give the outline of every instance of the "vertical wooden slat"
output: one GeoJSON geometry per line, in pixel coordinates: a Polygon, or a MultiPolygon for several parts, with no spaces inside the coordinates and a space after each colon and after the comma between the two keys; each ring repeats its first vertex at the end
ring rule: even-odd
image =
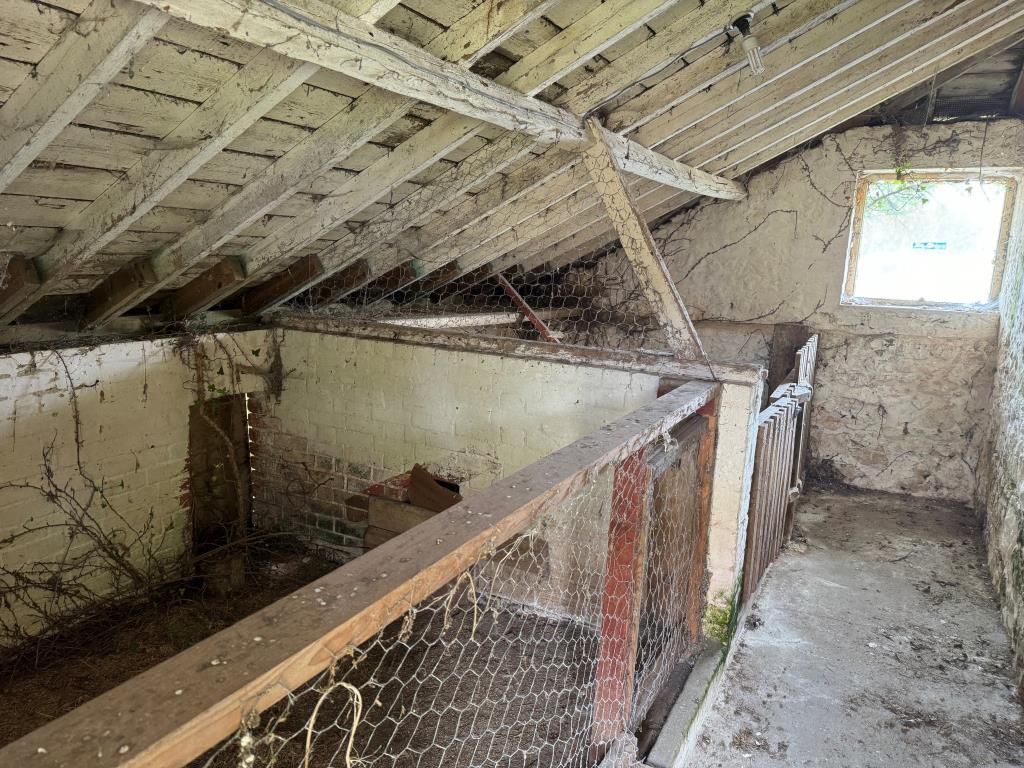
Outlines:
{"type": "Polygon", "coordinates": [[[642,594],[642,579],[646,559],[647,499],[651,475],[646,459],[646,449],[642,448],[622,461],[615,469],[605,577],[602,598],[602,614],[596,673],[594,700],[594,722],[591,734],[592,745],[598,750],[610,743],[626,729],[633,697],[642,594]]]}
{"type": "Polygon", "coordinates": [[[795,354],[792,375],[796,380],[779,386],[769,395],[770,405],[759,414],[751,497],[748,515],[748,533],[745,554],[742,600],[746,602],[756,590],[767,568],[778,556],[793,527],[794,503],[791,491],[801,489],[807,449],[809,404],[813,388],[818,336],[814,334],[795,354]]]}
{"type": "Polygon", "coordinates": [[[656,243],[639,208],[610,147],[606,142],[599,123],[592,117],[589,122],[592,142],[583,152],[583,160],[596,189],[619,237],[623,252],[631,267],[637,284],[650,304],[670,349],[682,359],[703,359],[704,351],[696,329],[672,279],[656,243]]]}
{"type": "Polygon", "coordinates": [[[774,527],[775,543],[772,560],[776,558],[780,552],[785,539],[785,523],[790,502],[790,494],[792,487],[792,474],[796,434],[795,429],[796,415],[798,404],[796,400],[788,398],[783,407],[782,420],[779,446],[781,461],[779,472],[780,493],[774,527]]]}
{"type": "Polygon", "coordinates": [[[765,462],[765,457],[767,446],[767,423],[762,420],[758,424],[756,436],[754,471],[752,482],[751,500],[749,506],[747,543],[744,564],[743,597],[744,602],[752,595],[761,577],[757,572],[758,551],[763,538],[763,512],[766,496],[766,488],[768,477],[768,469],[765,462]]]}
{"type": "Polygon", "coordinates": [[[769,493],[769,502],[765,517],[765,534],[761,558],[760,569],[762,576],[775,554],[775,525],[777,517],[781,486],[780,468],[781,460],[781,447],[780,442],[783,410],[776,403],[770,423],[769,442],[769,474],[771,486],[769,493]]]}
{"type": "Polygon", "coordinates": [[[697,461],[698,502],[696,510],[697,517],[694,544],[690,565],[688,604],[686,613],[688,637],[691,643],[698,640],[703,612],[704,590],[700,588],[706,568],[715,459],[715,450],[717,442],[717,425],[719,401],[717,399],[697,412],[706,420],[706,428],[700,438],[697,461]]]}
{"type": "MultiPolygon", "coordinates": [[[[791,484],[798,494],[802,491],[803,485],[805,454],[807,437],[806,418],[809,411],[809,401],[798,403],[794,426],[795,437],[794,456],[791,473],[791,484]]],[[[787,506],[784,528],[784,537],[787,541],[791,537],[795,521],[795,514],[796,498],[790,500],[787,506]]]]}

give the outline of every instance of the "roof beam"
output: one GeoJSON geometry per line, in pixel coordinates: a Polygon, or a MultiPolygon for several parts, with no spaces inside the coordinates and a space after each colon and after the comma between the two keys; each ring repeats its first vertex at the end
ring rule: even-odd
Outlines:
{"type": "MultiPolygon", "coordinates": [[[[432,329],[451,329],[508,325],[522,325],[528,320],[536,329],[538,324],[546,329],[545,320],[557,320],[569,318],[580,314],[580,310],[560,308],[534,310],[532,319],[519,312],[496,312],[432,315],[403,317],[382,319],[379,324],[386,326],[400,326],[409,328],[432,329]]],[[[560,343],[557,338],[552,336],[543,340],[549,343],[560,343]]]]}
{"type": "Polygon", "coordinates": [[[292,290],[294,285],[302,285],[323,273],[323,268],[317,256],[313,254],[296,261],[285,269],[243,296],[242,307],[244,314],[249,315],[256,314],[259,307],[265,304],[274,297],[292,290]]]}
{"type": "Polygon", "coordinates": [[[671,159],[607,130],[598,124],[591,123],[591,131],[613,156],[618,166],[624,171],[643,178],[684,191],[720,199],[737,200],[745,198],[747,193],[743,185],[723,177],[714,175],[671,159]]]}
{"type": "MultiPolygon", "coordinates": [[[[685,125],[699,123],[694,114],[722,121],[711,140],[680,132],[678,123],[665,124],[660,134],[652,129],[656,122],[646,123],[647,140],[667,155],[728,177],[737,176],[917,83],[927,80],[931,75],[1014,34],[1024,10],[1007,0],[971,0],[940,8],[919,0],[902,3],[901,9],[912,16],[895,16],[891,3],[883,0],[857,4],[828,24],[810,25],[808,35],[815,43],[789,37],[785,46],[765,46],[768,80],[740,76],[742,87],[726,80],[712,90],[700,81],[677,78],[665,97],[677,100],[673,109],[685,125]],[[680,91],[703,103],[706,94],[716,92],[728,97],[694,113],[688,100],[678,101],[680,91]],[[794,87],[794,77],[804,77],[804,69],[813,75],[813,86],[794,87]],[[693,141],[702,148],[689,155],[693,141]],[[662,134],[670,137],[669,143],[658,143],[662,134]]],[[[549,259],[565,249],[555,245],[578,232],[578,240],[587,244],[571,250],[580,257],[615,239],[616,231],[607,225],[600,205],[581,207],[560,198],[534,204],[548,207],[539,214],[536,209],[501,236],[463,256],[446,252],[447,259],[459,257],[464,273],[516,249],[519,258],[500,259],[503,270],[521,260],[530,240],[549,239],[549,259]]],[[[649,205],[641,195],[637,199],[648,220],[668,213],[693,197],[641,181],[643,195],[660,201],[649,205]]]]}
{"type": "Polygon", "coordinates": [[[0,307],[19,298],[29,292],[37,290],[40,282],[33,260],[29,258],[15,258],[10,260],[0,272],[0,307]]]}
{"type": "Polygon", "coordinates": [[[421,48],[318,0],[301,0],[301,4],[287,0],[189,0],[141,0],[176,17],[296,59],[333,70],[384,89],[511,130],[523,131],[546,141],[581,139],[583,131],[579,119],[566,111],[527,96],[427,53],[421,48]]]}
{"type": "MultiPolygon", "coordinates": [[[[407,180],[474,136],[484,123],[457,113],[446,115],[415,135],[311,208],[307,214],[297,217],[266,237],[245,255],[247,282],[251,282],[272,265],[283,261],[382,197],[390,189],[407,180]]],[[[495,80],[497,84],[529,96],[538,93],[556,79],[599,53],[671,6],[677,0],[610,0],[593,10],[523,58],[495,80]]],[[[296,292],[326,276],[325,272],[312,278],[307,286],[294,286],[296,292]]],[[[511,151],[521,154],[529,149],[517,139],[516,143],[524,149],[511,151]]],[[[509,145],[496,149],[496,155],[506,154],[509,145]]]]}
{"type": "MultiPolygon", "coordinates": [[[[379,248],[385,239],[405,229],[408,221],[416,222],[443,205],[457,199],[487,176],[501,171],[528,153],[534,145],[533,139],[519,134],[508,133],[475,153],[379,215],[356,231],[342,237],[330,250],[346,249],[355,262],[364,264],[368,274],[367,262],[354,254],[379,248]]],[[[244,296],[243,303],[247,314],[261,314],[292,298],[328,274],[318,255],[323,271],[309,276],[308,282],[289,285],[286,290],[275,293],[263,290],[263,285],[258,286],[244,296]]],[[[348,280],[332,281],[330,290],[324,292],[324,298],[341,290],[348,292],[361,286],[348,280]]],[[[347,272],[345,268],[339,274],[347,272]]]]}
{"type": "Polygon", "coordinates": [[[0,109],[0,192],[7,188],[24,169],[37,157],[98,93],[162,27],[168,18],[160,10],[131,2],[126,3],[113,0],[93,0],[82,12],[78,19],[36,66],[32,77],[27,77],[0,109]]]}
{"type": "Polygon", "coordinates": [[[637,207],[617,161],[613,148],[606,140],[599,123],[592,117],[588,123],[592,142],[583,155],[584,162],[608,215],[614,226],[638,284],[651,305],[670,349],[681,359],[701,359],[704,355],[702,344],[643,216],[637,207]]]}
{"type": "Polygon", "coordinates": [[[237,257],[228,255],[211,268],[205,271],[177,291],[167,300],[164,312],[165,318],[176,319],[198,312],[207,305],[207,300],[210,295],[221,295],[231,290],[244,279],[244,269],[237,257]]]}
{"type": "Polygon", "coordinates": [[[38,289],[0,304],[0,322],[11,322],[50,287],[72,273],[162,200],[211,158],[233,141],[316,71],[314,65],[286,58],[269,50],[262,50],[217,91],[126,172],[123,179],[109,187],[70,222],[50,249],[36,259],[36,266],[42,282],[38,289]]]}
{"type": "MultiPolygon", "coordinates": [[[[693,9],[657,35],[649,38],[628,53],[579,83],[565,94],[565,104],[571,104],[576,111],[588,112],[635,80],[666,64],[682,52],[719,31],[750,5],[746,0],[729,0],[712,6],[695,4],[693,9]]],[[[492,187],[488,188],[441,216],[427,222],[421,231],[419,248],[421,252],[431,249],[450,237],[459,237],[466,227],[482,221],[489,214],[506,205],[515,205],[525,195],[542,194],[541,188],[553,178],[570,173],[579,160],[579,155],[558,149],[550,149],[492,187]]],[[[368,258],[373,278],[385,274],[406,257],[395,249],[382,244],[380,240],[369,238],[358,248],[347,237],[319,254],[329,272],[341,268],[352,258],[368,258]]],[[[393,238],[404,228],[415,225],[418,221],[410,217],[380,235],[393,238]]],[[[821,13],[823,8],[832,6],[832,0],[807,0],[806,4],[821,13]]],[[[431,257],[425,275],[451,260],[431,257]]],[[[359,231],[369,230],[372,222],[359,231]]]]}
{"type": "MultiPolygon", "coordinates": [[[[676,37],[654,36],[581,83],[570,92],[573,106],[580,111],[589,111],[609,95],[613,82],[621,89],[624,83],[639,78],[706,37],[721,29],[748,6],[747,0],[727,0],[708,11],[696,3],[691,11],[668,27],[676,37]],[[594,81],[595,87],[589,97],[586,84],[594,81]]],[[[320,253],[326,277],[356,258],[369,258],[373,278],[384,274],[406,259],[382,242],[386,238],[393,239],[404,230],[420,223],[441,204],[457,198],[461,190],[449,197],[446,190],[449,180],[440,177],[411,195],[400,212],[386,212],[320,253]]],[[[579,57],[588,51],[590,56],[607,46],[609,31],[616,31],[615,41],[647,21],[667,4],[646,5],[639,3],[606,2],[557,36],[543,49],[531,54],[558,65],[551,52],[571,50],[579,57]],[[602,38],[595,38],[594,28],[603,28],[602,38]],[[581,47],[585,40],[589,48],[585,52],[581,47]]],[[[482,216],[503,200],[514,200],[551,176],[578,162],[578,155],[550,149],[545,156],[529,163],[525,173],[503,179],[496,199],[487,204],[493,190],[487,190],[458,207],[458,211],[430,222],[430,229],[443,220],[446,228],[458,230],[482,216]]],[[[506,155],[498,152],[495,160],[487,161],[485,147],[474,160],[481,168],[477,184],[509,161],[506,155]]],[[[535,85],[542,85],[547,75],[534,63],[535,85]]],[[[524,57],[522,69],[529,73],[529,57],[524,57]]],[[[813,0],[824,4],[828,0],[813,0]]]]}
{"type": "MultiPolygon", "coordinates": [[[[417,100],[372,88],[359,97],[247,183],[243,188],[212,211],[203,223],[185,233],[152,256],[150,262],[157,281],[140,287],[133,303],[138,303],[214,252],[226,242],[273,210],[305,185],[394,123],[416,104],[417,100]]],[[[428,52],[469,66],[487,51],[538,18],[558,0],[518,0],[503,5],[488,18],[481,15],[490,5],[479,6],[428,43],[425,48],[428,52]]],[[[121,302],[103,306],[93,303],[88,312],[91,326],[101,325],[132,306],[121,302]]],[[[215,279],[207,282],[222,292],[209,297],[209,305],[216,303],[227,289],[236,290],[238,285],[228,286],[215,279]]],[[[190,302],[196,294],[189,290],[190,302]]],[[[107,280],[118,280],[116,274],[107,280]]]]}
{"type": "Polygon", "coordinates": [[[1023,64],[1011,94],[1009,109],[1010,114],[1024,117],[1024,66],[1023,64]]]}
{"type": "MultiPolygon", "coordinates": [[[[923,29],[919,35],[899,40],[893,53],[886,51],[867,57],[850,82],[826,84],[820,90],[804,94],[801,100],[766,129],[764,119],[752,120],[749,128],[726,149],[716,148],[715,153],[706,155],[717,171],[729,175],[742,174],[893,97],[970,57],[1015,38],[1024,28],[1024,7],[1001,0],[997,2],[978,2],[946,9],[937,21],[944,22],[938,29],[923,29]]],[[[576,220],[572,231],[566,232],[564,221],[544,253],[536,251],[526,264],[537,265],[555,258],[562,264],[597,250],[614,237],[614,232],[582,217],[576,220]]],[[[665,194],[663,189],[648,187],[637,198],[649,219],[660,217],[683,205],[693,198],[682,193],[665,194]]]]}
{"type": "Polygon", "coordinates": [[[135,297],[139,291],[155,283],[156,277],[147,259],[142,258],[134,261],[119,269],[109,278],[105,280],[91,292],[86,302],[87,309],[82,321],[82,328],[91,327],[94,323],[94,307],[116,307],[126,309],[135,304],[135,297]]]}
{"type": "Polygon", "coordinates": [[[368,23],[374,23],[384,16],[392,9],[399,4],[400,0],[348,0],[343,5],[344,10],[354,16],[368,23]]]}

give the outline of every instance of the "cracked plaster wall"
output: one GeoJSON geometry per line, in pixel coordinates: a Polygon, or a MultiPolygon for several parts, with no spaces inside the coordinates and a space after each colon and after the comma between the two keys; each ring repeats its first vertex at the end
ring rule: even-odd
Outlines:
{"type": "Polygon", "coordinates": [[[963,123],[897,131],[889,127],[858,128],[832,136],[748,180],[749,197],[741,202],[709,201],[663,223],[654,232],[684,301],[702,326],[710,355],[719,359],[764,360],[774,322],[803,322],[822,334],[812,420],[812,458],[843,481],[861,487],[972,503],[974,499],[991,398],[999,321],[997,314],[843,306],[838,302],[843,283],[856,178],[859,170],[885,170],[900,165],[914,169],[1021,167],[1024,148],[1024,121],[1008,120],[989,123],[963,123]]]}

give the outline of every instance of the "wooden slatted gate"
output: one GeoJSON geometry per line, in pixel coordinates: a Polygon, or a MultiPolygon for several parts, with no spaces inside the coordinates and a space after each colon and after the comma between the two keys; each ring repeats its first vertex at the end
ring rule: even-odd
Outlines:
{"type": "Polygon", "coordinates": [[[776,558],[792,531],[795,502],[803,488],[809,433],[809,405],[813,392],[818,336],[814,335],[796,352],[794,368],[787,377],[788,381],[776,388],[769,397],[769,404],[758,416],[754,467],[749,510],[742,599],[745,603],[756,590],[767,568],[776,558]]]}

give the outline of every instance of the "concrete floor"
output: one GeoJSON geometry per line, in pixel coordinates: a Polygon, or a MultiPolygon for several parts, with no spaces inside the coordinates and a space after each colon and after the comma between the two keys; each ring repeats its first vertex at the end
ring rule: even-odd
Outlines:
{"type": "Polygon", "coordinates": [[[751,608],[717,698],[701,730],[689,768],[720,766],[831,766],[885,768],[925,766],[1024,766],[1024,719],[1011,676],[1011,655],[981,556],[982,545],[973,514],[961,508],[889,495],[812,492],[801,505],[794,540],[769,572],[751,608]]]}

